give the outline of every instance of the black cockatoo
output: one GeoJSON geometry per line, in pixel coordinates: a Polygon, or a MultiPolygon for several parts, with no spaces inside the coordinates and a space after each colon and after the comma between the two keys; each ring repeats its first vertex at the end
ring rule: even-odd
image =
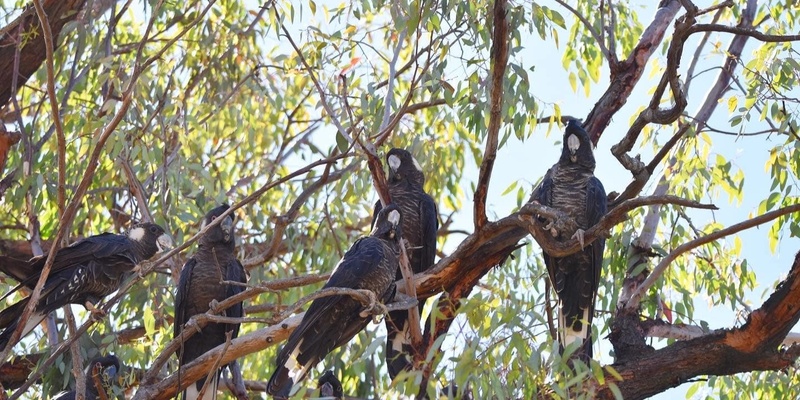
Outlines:
{"type": "Polygon", "coordinates": [[[576,342],[582,346],[573,354],[585,361],[592,357],[591,331],[595,299],[600,279],[605,243],[605,238],[600,238],[583,247],[583,232],[597,223],[607,211],[607,198],[602,183],[594,176],[595,162],[589,134],[574,120],[570,120],[567,124],[564,135],[562,152],[559,161],[548,171],[539,187],[535,189],[533,197],[541,204],[561,210],[573,218],[577,224],[576,230],[568,232],[559,232],[551,231],[556,239],[562,241],[576,238],[581,242],[582,250],[565,257],[551,257],[545,251],[543,256],[551,282],[556,291],[560,303],[559,314],[559,341],[562,348],[576,342]]]}
{"type": "MultiPolygon", "coordinates": [[[[94,313],[99,311],[94,307],[101,299],[117,290],[126,279],[133,274],[138,264],[153,257],[156,253],[172,246],[171,239],[160,226],[152,223],[141,223],[134,226],[124,235],[106,233],[86,238],[57,251],[51,270],[47,277],[39,299],[22,332],[21,337],[33,330],[49,313],[68,304],[81,304],[94,313]]],[[[29,299],[25,298],[0,312],[0,350],[4,347],[12,334],[29,299]]],[[[45,265],[46,255],[29,260],[30,268],[25,268],[26,271],[36,271],[32,276],[13,276],[21,282],[16,288],[4,296],[3,299],[23,286],[33,290],[45,265]]]]}
{"type": "MultiPolygon", "coordinates": [[[[108,390],[117,376],[121,371],[121,364],[118,358],[112,354],[108,356],[95,358],[88,365],[85,370],[85,389],[84,400],[101,400],[100,389],[106,394],[101,398],[110,398],[108,390]],[[94,376],[96,365],[99,382],[103,388],[98,388],[95,381],[94,376]]],[[[55,400],[72,400],[77,399],[76,390],[65,392],[56,396],[55,400]]]]}
{"type": "Polygon", "coordinates": [[[343,388],[341,383],[331,370],[327,370],[318,380],[317,385],[320,393],[320,397],[325,398],[333,398],[338,400],[343,398],[344,396],[343,388]]]}
{"type": "MultiPolygon", "coordinates": [[[[438,217],[437,208],[433,198],[424,192],[423,188],[425,177],[419,164],[407,150],[393,148],[387,154],[386,161],[389,167],[388,187],[392,202],[401,208],[403,215],[403,239],[406,244],[411,269],[415,274],[425,271],[433,265],[436,253],[436,239],[438,228],[438,217]]],[[[385,322],[387,330],[386,360],[390,378],[394,379],[403,369],[409,369],[411,364],[411,338],[408,322],[408,310],[392,311],[385,322]]],[[[375,206],[375,216],[381,210],[380,200],[375,206]]],[[[396,280],[402,279],[402,273],[398,268],[396,280]]],[[[421,313],[424,304],[421,301],[418,308],[421,313]]]]}
{"type": "MultiPolygon", "coordinates": [[[[361,314],[364,308],[359,301],[348,295],[334,295],[315,299],[310,305],[298,327],[294,330],[278,354],[276,361],[276,368],[267,384],[267,393],[279,398],[285,398],[289,396],[292,386],[304,379],[309,371],[331,351],[347,343],[369,323],[371,316],[361,314]]],[[[372,291],[384,304],[395,296],[394,282],[399,263],[398,258],[401,245],[398,240],[402,229],[400,208],[393,204],[389,205],[379,212],[371,234],[357,240],[345,254],[333,271],[324,288],[342,288],[365,289],[372,291]]]]}
{"type": "MultiPolygon", "coordinates": [[[[197,252],[186,262],[181,272],[175,304],[174,337],[179,336],[186,322],[194,315],[207,313],[210,304],[213,300],[219,302],[244,290],[244,286],[221,283],[225,281],[246,283],[245,270],[234,254],[235,247],[234,218],[231,214],[217,225],[209,230],[199,239],[197,252]]],[[[183,343],[177,352],[180,368],[212,349],[226,342],[226,332],[232,332],[232,339],[238,336],[239,324],[208,323],[200,332],[193,335],[183,343]]],[[[207,377],[204,377],[188,387],[183,394],[183,398],[187,400],[197,399],[207,377]]],[[[204,218],[201,230],[229,209],[229,205],[223,204],[209,211],[204,218]]],[[[208,386],[204,394],[203,399],[212,399],[216,398],[220,369],[211,374],[212,381],[208,386]]],[[[243,303],[239,302],[224,311],[225,316],[240,319],[243,315],[243,303]]]]}

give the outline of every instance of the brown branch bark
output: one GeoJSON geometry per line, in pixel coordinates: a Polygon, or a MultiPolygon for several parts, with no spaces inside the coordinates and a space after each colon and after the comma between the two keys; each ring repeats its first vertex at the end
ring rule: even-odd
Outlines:
{"type": "Polygon", "coordinates": [[[39,353],[32,354],[15,357],[0,366],[0,383],[4,389],[16,389],[26,382],[31,371],[35,368],[37,364],[45,354],[39,353]]]}
{"type": "MultiPolygon", "coordinates": [[[[109,400],[101,378],[103,369],[101,363],[96,363],[91,366],[91,382],[86,382],[86,384],[93,385],[98,396],[98,400],[109,400]]],[[[81,388],[79,384],[76,384],[76,398],[78,398],[81,388]]]]}
{"type": "MultiPolygon", "coordinates": [[[[633,180],[615,202],[637,195],[642,189],[657,166],[667,155],[689,129],[693,127],[696,132],[702,130],[718,105],[718,101],[728,89],[730,82],[748,38],[747,36],[738,36],[733,38],[726,52],[728,54],[716,79],[706,95],[703,103],[698,109],[692,122],[683,121],[676,132],[641,173],[635,173],[633,180]]],[[[655,234],[660,219],[659,206],[655,205],[649,209],[642,226],[641,234],[633,243],[628,262],[629,267],[624,281],[620,299],[629,299],[634,291],[640,286],[647,276],[648,270],[638,267],[643,264],[648,263],[649,253],[655,239],[655,234]],[[636,275],[631,275],[635,271],[641,271],[636,275]]],[[[748,0],[747,5],[740,18],[738,26],[743,27],[750,27],[757,10],[757,0],[748,0]]],[[[653,195],[660,195],[667,193],[671,185],[666,174],[661,177],[653,195]]],[[[669,158],[666,168],[673,174],[681,168],[675,156],[669,158]]],[[[691,64],[695,63],[701,49],[698,49],[691,64]]],[[[670,66],[675,66],[676,62],[671,62],[670,66]]],[[[617,154],[613,147],[611,152],[617,154]]],[[[620,308],[625,303],[619,303],[620,308]]],[[[691,82],[691,75],[687,81],[691,82]]],[[[632,148],[632,143],[627,151],[632,148]]]]}
{"type": "MultiPolygon", "coordinates": [[[[17,88],[22,87],[29,77],[38,70],[46,58],[45,37],[32,3],[26,7],[18,18],[0,30],[0,108],[6,105],[11,97],[15,95],[12,83],[14,74],[17,74],[17,88]],[[17,49],[20,45],[19,52],[20,56],[18,72],[13,68],[17,49]]],[[[45,0],[42,5],[43,10],[47,18],[52,38],[56,39],[66,23],[74,20],[85,4],[85,0],[45,0]]],[[[58,43],[54,41],[54,48],[58,48],[58,43]]]]}
{"type": "MultiPolygon", "coordinates": [[[[75,379],[76,384],[75,387],[76,393],[85,394],[86,384],[92,384],[91,382],[87,382],[83,370],[83,357],[81,356],[80,345],[77,341],[73,341],[69,346],[72,359],[72,373],[75,379]]],[[[63,309],[70,337],[75,336],[76,328],[75,319],[70,305],[66,305],[63,309]]],[[[76,395],[76,399],[78,399],[80,395],[76,395]]]]}
{"type": "MultiPolygon", "coordinates": [[[[566,230],[564,227],[576,225],[571,217],[558,210],[532,202],[525,204],[517,214],[518,223],[523,227],[527,228],[535,240],[547,253],[557,257],[563,257],[574,253],[581,249],[581,243],[576,239],[560,242],[553,239],[552,235],[543,228],[542,224],[537,221],[537,217],[553,220],[555,228],[561,231],[566,230]]],[[[688,207],[711,210],[718,209],[712,204],[705,204],[681,198],[676,196],[663,195],[642,197],[625,201],[604,215],[598,223],[585,232],[584,245],[589,244],[597,238],[605,236],[607,231],[614,226],[626,220],[629,212],[637,208],[645,206],[669,204],[688,207]]]]}
{"type": "Polygon", "coordinates": [[[41,0],[33,0],[33,4],[38,18],[45,46],[45,62],[47,74],[47,90],[49,101],[51,108],[51,117],[53,121],[57,136],[58,151],[57,154],[58,176],[57,195],[57,208],[59,218],[63,216],[66,203],[66,140],[61,122],[58,101],[56,97],[55,82],[55,71],[53,59],[55,46],[53,33],[49,22],[47,13],[44,8],[41,0]]]}
{"type": "Polygon", "coordinates": [[[497,152],[499,131],[503,123],[504,85],[508,59],[509,32],[507,14],[507,0],[495,0],[493,7],[493,16],[492,45],[490,53],[490,71],[489,102],[490,114],[483,160],[480,167],[474,202],[474,225],[476,231],[481,229],[487,222],[486,209],[486,203],[490,181],[497,152]]]}
{"type": "Polygon", "coordinates": [[[637,44],[627,59],[617,64],[617,68],[611,70],[611,82],[608,88],[598,101],[587,117],[583,125],[596,145],[611,119],[626,102],[636,84],[639,80],[650,57],[657,48],[663,38],[666,31],[681,8],[678,0],[671,0],[658,9],[652,23],[646,28],[637,44]]]}
{"type": "MultiPolygon", "coordinates": [[[[703,375],[727,375],[749,371],[780,370],[791,367],[800,355],[800,346],[796,345],[787,348],[779,346],[790,330],[800,319],[800,314],[796,305],[800,303],[800,253],[798,253],[787,277],[760,308],[751,313],[746,324],[739,328],[718,331],[695,339],[677,342],[660,350],[639,351],[629,358],[611,365],[623,379],[614,379],[609,376],[604,384],[595,384],[598,399],[613,399],[614,395],[609,386],[610,382],[615,384],[625,399],[642,399],[679,385],[695,377],[703,375]]],[[[640,323],[638,315],[626,312],[621,318],[626,318],[636,327],[640,323]]],[[[612,330],[611,339],[617,350],[619,332],[612,330]]]]}
{"type": "MultiPolygon", "coordinates": [[[[284,321],[280,324],[261,329],[250,333],[233,340],[225,353],[221,351],[224,345],[220,345],[182,368],[180,375],[181,383],[196,381],[208,371],[208,365],[217,360],[222,353],[221,363],[228,363],[239,357],[266,349],[286,339],[294,328],[300,323],[304,314],[301,313],[284,321]]],[[[178,373],[173,373],[156,384],[148,385],[142,385],[134,396],[134,400],[149,399],[170,399],[183,389],[178,383],[178,373]]]]}

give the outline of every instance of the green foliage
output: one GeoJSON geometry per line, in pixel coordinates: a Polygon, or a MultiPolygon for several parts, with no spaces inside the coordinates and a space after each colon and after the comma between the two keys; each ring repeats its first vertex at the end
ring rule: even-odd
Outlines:
{"type": "MultiPolygon", "coordinates": [[[[283,0],[266,9],[250,2],[218,1],[205,13],[206,2],[150,2],[87,13],[85,19],[67,24],[55,56],[57,93],[66,140],[66,194],[70,199],[87,169],[101,131],[114,121],[130,85],[133,101],[101,152],[96,172],[70,231],[71,239],[122,229],[144,215],[123,168],[127,163],[144,189],[149,213],[181,244],[198,232],[200,216],[219,202],[233,203],[311,163],[334,154],[351,153],[326,170],[324,165],[274,187],[238,212],[239,259],[249,260],[266,254],[280,223],[287,222],[274,258],[250,266],[250,283],[331,271],[353,240],[368,232],[376,196],[363,153],[333,123],[334,118],[357,142],[375,141],[385,127],[387,104],[390,117],[407,107],[379,154],[391,147],[406,147],[421,161],[426,175],[425,189],[437,200],[442,222],[457,221],[448,229],[469,229],[474,185],[471,174],[482,161],[490,114],[489,82],[492,17],[490,1],[369,0],[345,2],[283,0]],[[305,197],[301,195],[329,177],[334,177],[305,197]],[[295,52],[282,24],[303,56],[295,52]]],[[[789,43],[754,44],[738,63],[737,90],[726,93],[718,107],[732,129],[689,129],[658,170],[672,185],[669,194],[734,210],[738,221],[799,202],[800,152],[797,113],[800,61],[789,43]],[[747,133],[770,125],[769,154],[763,172],[745,168],[717,133],[732,133],[747,144],[764,140],[747,133]],[[744,210],[746,182],[769,181],[765,193],[746,193],[760,203],[754,209],[744,210]]],[[[561,398],[591,398],[586,378],[602,382],[616,373],[605,367],[611,351],[601,346],[602,361],[573,372],[558,352],[550,331],[556,302],[545,294],[546,273],[538,247],[527,244],[502,266],[492,269],[465,299],[438,352],[428,354],[437,388],[453,383],[481,398],[532,398],[545,391],[561,398]]],[[[590,0],[575,5],[585,22],[554,2],[511,3],[507,16],[511,28],[498,157],[519,144],[549,150],[548,143],[533,135],[539,120],[556,133],[561,114],[582,116],[567,94],[548,104],[539,95],[550,84],[596,98],[604,91],[609,71],[604,49],[625,60],[645,30],[641,4],[590,0]],[[566,82],[543,81],[537,70],[559,61],[531,57],[531,47],[547,41],[559,48],[566,82]]],[[[14,127],[26,137],[11,153],[5,172],[18,171],[0,201],[0,240],[28,240],[32,216],[39,218],[41,237],[52,238],[60,223],[56,206],[58,147],[44,89],[47,75],[42,67],[18,94],[19,120],[14,127]]],[[[671,306],[677,322],[708,326],[697,317],[698,298],[735,314],[747,309],[759,278],[743,253],[742,237],[733,236],[692,249],[674,262],[644,300],[642,314],[653,318],[660,311],[656,293],[671,306]]],[[[114,352],[131,368],[147,369],[171,339],[175,278],[191,248],[139,282],[107,316],[80,339],[85,361],[96,354],[114,352]],[[131,343],[120,343],[120,331],[144,327],[145,334],[131,343]]],[[[417,393],[420,377],[411,373],[389,383],[384,370],[385,330],[375,324],[326,358],[324,368],[336,370],[348,395],[393,399],[417,393]]],[[[611,230],[607,244],[593,337],[606,338],[632,251],[649,209],[639,208],[611,230]]],[[[797,398],[796,374],[760,372],[695,382],[687,393],[725,399],[744,392],[754,398],[797,398]]],[[[723,228],[729,223],[711,213],[668,206],[661,208],[653,251],[661,258],[683,244],[723,228]]],[[[796,31],[797,7],[791,2],[772,1],[762,6],[756,19],[762,32],[784,34],[796,31]]],[[[774,253],[786,239],[800,237],[800,217],[789,215],[775,220],[764,232],[774,253]]],[[[70,356],[65,353],[44,376],[41,391],[51,395],[72,385],[70,356]]],[[[267,380],[278,346],[240,360],[248,380],[267,380]]],[[[498,197],[521,207],[538,176],[529,176],[527,163],[498,197]]],[[[289,305],[320,287],[321,283],[251,298],[245,305],[289,305]]],[[[638,144],[643,153],[658,153],[677,125],[646,126],[638,144]]],[[[15,347],[15,352],[32,353],[49,349],[41,332],[15,347]]],[[[0,4],[0,19],[11,22],[26,1],[0,4]]],[[[439,238],[439,249],[446,255],[453,251],[463,236],[450,234],[439,238]]],[[[720,14],[719,23],[734,24],[741,13],[738,5],[720,14]]],[[[664,46],[652,68],[653,77],[663,73],[664,46]]],[[[241,335],[265,326],[261,323],[244,323],[241,335]]],[[[278,314],[271,311],[248,314],[269,321],[278,314]]],[[[606,152],[597,151],[599,163],[616,163],[606,152]]],[[[721,41],[704,54],[723,56],[721,41]]],[[[432,300],[422,317],[438,312],[432,300]]],[[[607,131],[601,144],[618,139],[607,131]]]]}

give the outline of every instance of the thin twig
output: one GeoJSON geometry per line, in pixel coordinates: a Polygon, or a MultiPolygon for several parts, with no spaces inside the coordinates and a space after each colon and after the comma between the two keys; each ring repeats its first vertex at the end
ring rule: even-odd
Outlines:
{"type": "Polygon", "coordinates": [[[595,40],[603,55],[612,67],[617,63],[616,56],[612,54],[606,46],[600,34],[598,34],[584,15],[562,0],[554,0],[569,11],[579,19],[585,28],[595,40]]]}
{"type": "MultiPolygon", "coordinates": [[[[280,27],[284,35],[292,46],[317,90],[320,97],[320,102],[327,113],[330,119],[337,129],[345,138],[349,137],[347,131],[341,123],[336,117],[333,109],[328,102],[326,94],[324,90],[304,56],[302,52],[292,38],[279,16],[278,15],[277,20],[280,21],[280,27]]],[[[275,13],[278,14],[277,8],[273,1],[270,5],[275,13]]]]}
{"type": "Polygon", "coordinates": [[[800,203],[775,210],[730,226],[715,232],[684,243],[673,250],[670,254],[663,258],[641,285],[633,291],[630,298],[625,304],[625,308],[630,310],[638,307],[640,300],[643,295],[657,280],[677,257],[695,248],[724,237],[741,231],[773,220],[788,214],[800,211],[800,203]]]}
{"type": "Polygon", "coordinates": [[[142,216],[142,221],[147,222],[153,222],[153,218],[148,206],[148,202],[142,184],[138,181],[127,156],[120,155],[118,159],[123,169],[125,175],[128,181],[129,191],[136,198],[138,209],[142,216]]]}
{"type": "Polygon", "coordinates": [[[397,45],[394,50],[392,59],[389,65],[389,73],[387,90],[387,94],[385,98],[385,104],[383,118],[379,130],[382,131],[388,126],[390,120],[391,110],[394,98],[394,82],[396,75],[396,66],[403,43],[404,44],[407,33],[407,29],[404,29],[397,38],[397,45]]]}
{"type": "Polygon", "coordinates": [[[57,155],[58,176],[57,195],[57,205],[59,220],[64,214],[64,209],[66,202],[65,186],[66,184],[66,141],[60,117],[58,101],[56,96],[55,85],[55,77],[53,55],[54,57],[54,48],[52,31],[46,13],[40,0],[33,0],[33,4],[40,23],[41,28],[46,51],[46,57],[45,61],[47,76],[47,88],[53,121],[56,129],[58,150],[57,155]]]}
{"type": "MultiPolygon", "coordinates": [[[[232,338],[232,331],[228,331],[225,333],[226,339],[222,352],[220,353],[220,357],[218,357],[212,366],[202,387],[198,394],[198,399],[203,399],[206,391],[211,383],[213,381],[218,380],[219,376],[219,372],[218,371],[221,364],[222,355],[225,353],[230,346],[232,338]],[[212,379],[212,375],[214,376],[212,379]]],[[[216,394],[212,394],[212,398],[216,398],[216,394]]],[[[212,390],[216,391],[216,388],[212,388],[212,390]]]]}

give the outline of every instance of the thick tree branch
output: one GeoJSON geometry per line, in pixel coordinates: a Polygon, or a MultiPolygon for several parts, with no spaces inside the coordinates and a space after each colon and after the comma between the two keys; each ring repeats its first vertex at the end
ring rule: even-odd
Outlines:
{"type": "MultiPolygon", "coordinates": [[[[16,88],[22,87],[29,77],[38,70],[47,57],[45,36],[54,39],[58,37],[65,24],[75,19],[85,4],[85,0],[45,0],[41,5],[49,25],[50,35],[44,35],[33,5],[27,6],[16,20],[0,30],[0,108],[6,105],[11,97],[15,95],[15,89],[12,82],[17,82],[16,88]],[[19,49],[20,60],[18,61],[15,55],[19,49]],[[18,62],[19,69],[13,68],[17,60],[18,62]],[[26,40],[20,40],[21,36],[26,36],[26,40]]],[[[59,43],[53,43],[53,50],[57,47],[59,43]]]]}
{"type": "Polygon", "coordinates": [[[304,314],[300,313],[278,324],[249,333],[231,341],[228,351],[222,352],[224,345],[220,345],[182,368],[180,372],[181,386],[178,380],[179,376],[177,372],[172,374],[153,385],[142,385],[133,397],[134,400],[153,399],[169,399],[175,396],[186,382],[195,382],[204,375],[208,369],[207,365],[221,358],[221,363],[228,363],[245,355],[261,351],[285,340],[301,321],[304,314]]]}
{"type": "MultiPolygon", "coordinates": [[[[609,384],[614,384],[625,399],[642,399],[676,386],[702,375],[728,375],[743,372],[769,370],[780,370],[791,367],[800,355],[800,346],[778,347],[792,327],[797,324],[800,317],[797,306],[800,302],[800,253],[798,253],[787,277],[760,308],[751,313],[746,324],[739,328],[718,331],[692,339],[678,342],[659,350],[640,351],[628,359],[612,365],[623,380],[614,379],[607,375],[604,384],[594,383],[597,399],[615,399],[609,384]]],[[[638,315],[629,316],[638,324],[638,315]]],[[[612,342],[616,339],[612,331],[612,342]]]]}
{"type": "Polygon", "coordinates": [[[639,80],[650,57],[658,47],[671,23],[681,8],[678,0],[671,0],[664,3],[657,11],[652,23],[646,28],[637,44],[627,59],[617,64],[620,68],[611,71],[611,83],[587,117],[583,125],[596,145],[600,137],[612,118],[626,102],[636,84],[639,80]]]}
{"type": "Polygon", "coordinates": [[[507,0],[495,0],[493,7],[493,14],[492,45],[490,53],[489,107],[490,114],[483,160],[480,167],[474,202],[474,225],[476,231],[481,229],[487,222],[486,209],[487,196],[498,145],[498,135],[503,122],[504,85],[509,53],[508,48],[510,38],[509,33],[507,13],[507,0]]]}
{"type": "MultiPolygon", "coordinates": [[[[517,214],[520,226],[526,227],[545,252],[557,257],[563,257],[574,253],[581,249],[581,244],[576,238],[565,241],[556,241],[537,219],[544,218],[553,221],[557,230],[562,231],[570,230],[568,227],[576,225],[573,219],[562,211],[531,202],[523,206],[517,214]]],[[[713,210],[719,209],[712,204],[704,204],[675,196],[663,195],[642,197],[623,202],[603,216],[599,222],[584,232],[584,245],[588,245],[599,237],[605,237],[608,230],[614,226],[626,220],[629,212],[639,207],[666,204],[702,209],[713,210]]]]}

